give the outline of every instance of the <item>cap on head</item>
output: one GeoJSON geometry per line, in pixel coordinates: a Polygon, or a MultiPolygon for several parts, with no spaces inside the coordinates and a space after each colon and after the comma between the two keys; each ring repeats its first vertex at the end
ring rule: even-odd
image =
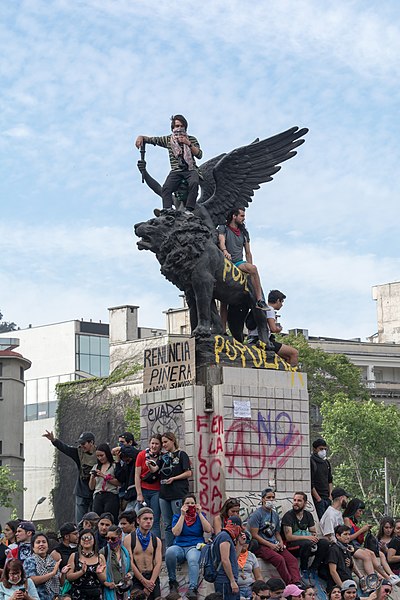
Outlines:
{"type": "Polygon", "coordinates": [[[242,526],[242,521],[239,516],[233,515],[229,517],[226,522],[227,524],[230,523],[233,525],[240,526],[242,526]]]}
{"type": "Polygon", "coordinates": [[[79,444],[83,444],[92,441],[94,442],[95,441],[95,437],[93,433],[88,431],[83,431],[85,432],[82,432],[77,442],[79,444]]]}
{"type": "Polygon", "coordinates": [[[341,591],[345,591],[353,588],[356,589],[357,589],[357,585],[353,580],[349,579],[347,580],[345,580],[342,584],[341,591]]]}
{"type": "Polygon", "coordinates": [[[332,498],[333,500],[342,496],[346,496],[346,497],[350,498],[351,495],[343,488],[341,487],[337,487],[332,490],[332,498]]]}
{"type": "Polygon", "coordinates": [[[249,544],[251,542],[252,538],[252,537],[251,533],[247,530],[245,530],[244,534],[246,539],[246,543],[249,544]]]}
{"type": "Polygon", "coordinates": [[[99,515],[95,512],[89,512],[85,514],[84,514],[81,522],[85,521],[83,520],[93,521],[97,521],[100,519],[99,515]]]}
{"type": "Polygon", "coordinates": [[[318,438],[313,442],[312,447],[315,449],[319,447],[327,447],[327,445],[326,441],[322,438],[318,438]]]}
{"type": "Polygon", "coordinates": [[[60,537],[63,537],[71,533],[77,532],[77,527],[74,523],[70,522],[67,522],[60,527],[60,537]]]}
{"type": "Polygon", "coordinates": [[[270,487],[269,487],[262,490],[261,495],[262,499],[263,498],[269,493],[274,493],[275,495],[275,490],[270,487]]]}
{"type": "Polygon", "coordinates": [[[294,584],[290,584],[285,587],[283,594],[284,597],[292,596],[294,597],[298,597],[302,595],[304,591],[296,585],[294,584]]]}
{"type": "Polygon", "coordinates": [[[21,521],[18,526],[20,528],[26,531],[26,532],[30,532],[35,533],[36,530],[34,525],[32,522],[28,521],[21,521]]]}
{"type": "Polygon", "coordinates": [[[382,579],[380,582],[381,585],[388,585],[392,587],[393,587],[393,584],[389,581],[391,580],[386,579],[382,579]]]}
{"type": "Polygon", "coordinates": [[[142,507],[137,513],[137,518],[141,517],[144,514],[149,513],[153,515],[155,515],[154,514],[153,510],[149,507],[142,507]]]}
{"type": "Polygon", "coordinates": [[[122,457],[125,457],[133,459],[136,457],[137,451],[133,446],[129,445],[125,445],[121,447],[121,449],[120,453],[122,457]]]}

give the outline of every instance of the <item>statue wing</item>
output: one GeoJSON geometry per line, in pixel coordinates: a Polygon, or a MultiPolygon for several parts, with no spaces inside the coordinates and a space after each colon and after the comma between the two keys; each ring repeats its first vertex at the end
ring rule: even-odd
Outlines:
{"type": "Polygon", "coordinates": [[[240,206],[245,208],[249,206],[255,190],[260,188],[260,184],[271,181],[280,168],[279,164],[291,158],[298,153],[294,149],[303,144],[305,140],[299,139],[309,131],[305,128],[294,127],[286,131],[264,140],[254,142],[246,146],[236,149],[225,155],[215,164],[213,171],[215,186],[214,194],[202,203],[207,210],[215,226],[224,223],[229,210],[240,206]]]}
{"type": "Polygon", "coordinates": [[[201,194],[198,203],[202,204],[212,196],[214,192],[216,187],[216,183],[213,172],[215,167],[220,160],[227,154],[223,153],[207,161],[199,166],[199,174],[200,178],[201,194]]]}

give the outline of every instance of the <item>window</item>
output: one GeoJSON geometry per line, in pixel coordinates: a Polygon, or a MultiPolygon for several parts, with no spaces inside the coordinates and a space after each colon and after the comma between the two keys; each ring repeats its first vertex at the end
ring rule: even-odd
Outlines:
{"type": "Polygon", "coordinates": [[[20,443],[20,457],[22,457],[23,459],[24,453],[24,444],[22,443],[20,443]]]}
{"type": "Polygon", "coordinates": [[[104,337],[93,335],[76,334],[76,370],[95,376],[100,377],[108,376],[109,372],[109,341],[108,337],[104,337]]]}
{"type": "Polygon", "coordinates": [[[4,363],[0,362],[0,377],[4,376],[3,375],[3,364],[4,363]]]}
{"type": "Polygon", "coordinates": [[[25,419],[26,421],[37,420],[38,416],[38,405],[36,404],[29,404],[25,406],[25,419]]]}
{"type": "Polygon", "coordinates": [[[24,381],[24,369],[21,365],[20,367],[20,380],[23,381],[24,381]]]}
{"type": "Polygon", "coordinates": [[[3,443],[1,439],[0,442],[0,454],[3,454],[3,448],[2,443],[3,443]]]}
{"type": "Polygon", "coordinates": [[[3,384],[4,383],[0,382],[0,398],[2,401],[3,397],[3,384]]]}

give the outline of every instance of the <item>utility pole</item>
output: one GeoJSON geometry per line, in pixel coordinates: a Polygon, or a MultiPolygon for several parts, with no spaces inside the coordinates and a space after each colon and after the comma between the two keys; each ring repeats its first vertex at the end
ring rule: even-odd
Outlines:
{"type": "Polygon", "coordinates": [[[384,469],[385,491],[385,497],[384,501],[385,505],[385,515],[390,516],[391,516],[390,496],[389,493],[389,476],[388,461],[386,457],[384,459],[384,469]]]}

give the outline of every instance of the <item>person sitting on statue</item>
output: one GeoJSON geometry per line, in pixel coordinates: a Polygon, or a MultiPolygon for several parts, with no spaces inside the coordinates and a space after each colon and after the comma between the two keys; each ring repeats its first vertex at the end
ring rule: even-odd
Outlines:
{"type": "MultiPolygon", "coordinates": [[[[228,214],[225,224],[218,226],[219,246],[225,258],[233,262],[235,266],[245,273],[250,274],[256,297],[256,308],[263,310],[267,310],[267,305],[263,297],[260,278],[257,267],[253,263],[252,254],[250,248],[250,239],[249,234],[244,224],[245,218],[245,208],[238,207],[231,210],[228,214]],[[243,251],[245,254],[245,261],[243,257],[243,251]]],[[[226,304],[221,304],[221,317],[224,329],[226,328],[227,316],[227,308],[226,304]]]]}
{"type": "MultiPolygon", "coordinates": [[[[298,366],[298,351],[294,348],[276,341],[274,333],[281,333],[282,327],[277,321],[277,312],[283,305],[286,296],[280,290],[271,290],[268,296],[268,302],[266,316],[269,331],[270,331],[269,339],[276,353],[293,367],[298,366]]],[[[247,343],[251,345],[256,344],[259,340],[257,325],[251,312],[249,312],[245,322],[248,329],[247,343]]]]}
{"type": "Polygon", "coordinates": [[[271,488],[266,488],[261,493],[262,506],[254,511],[249,517],[247,522],[247,526],[252,536],[259,544],[258,548],[255,552],[256,556],[273,565],[277,570],[280,576],[286,584],[294,583],[298,584],[301,580],[298,563],[297,559],[287,550],[281,536],[281,522],[278,513],[275,509],[276,505],[275,498],[275,491],[271,488]]]}
{"type": "Polygon", "coordinates": [[[165,136],[147,136],[141,135],[136,138],[136,147],[140,149],[144,142],[163,147],[168,149],[170,162],[171,170],[166,179],[162,188],[162,200],[164,209],[169,209],[173,207],[172,193],[176,191],[180,187],[182,180],[186,180],[188,185],[188,194],[186,202],[186,212],[190,213],[195,209],[199,185],[199,176],[194,156],[200,160],[203,154],[198,141],[196,137],[187,135],[188,122],[185,117],[181,115],[174,115],[171,119],[171,126],[172,134],[165,136]]]}

